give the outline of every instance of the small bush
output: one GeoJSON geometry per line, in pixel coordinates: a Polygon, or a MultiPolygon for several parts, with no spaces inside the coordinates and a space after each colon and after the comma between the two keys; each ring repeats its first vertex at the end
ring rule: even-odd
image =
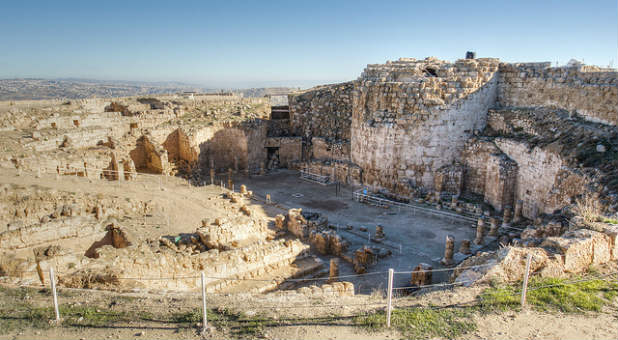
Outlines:
{"type": "Polygon", "coordinates": [[[574,210],[575,214],[581,216],[584,220],[586,222],[590,223],[598,221],[601,215],[603,208],[602,204],[590,194],[585,194],[584,196],[577,199],[574,210]]]}

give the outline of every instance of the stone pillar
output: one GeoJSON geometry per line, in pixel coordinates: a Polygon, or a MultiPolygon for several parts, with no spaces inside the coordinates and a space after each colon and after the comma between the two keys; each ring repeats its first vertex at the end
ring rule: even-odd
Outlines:
{"type": "Polygon", "coordinates": [[[265,163],[263,160],[260,164],[260,168],[259,173],[260,175],[264,175],[265,173],[265,163]]]}
{"type": "Polygon", "coordinates": [[[385,237],[384,231],[383,230],[383,226],[377,225],[376,227],[375,238],[378,239],[384,239],[385,237]]]}
{"type": "Polygon", "coordinates": [[[436,203],[440,203],[441,199],[441,191],[437,191],[434,193],[435,197],[435,199],[434,197],[436,203]]]}
{"type": "Polygon", "coordinates": [[[122,161],[118,162],[117,173],[117,180],[119,181],[123,181],[125,180],[124,169],[124,163],[125,162],[122,161]]]}
{"type": "Polygon", "coordinates": [[[232,178],[233,172],[232,168],[228,168],[228,189],[230,189],[231,191],[233,183],[232,178]]]}
{"type": "Polygon", "coordinates": [[[333,257],[330,261],[329,272],[329,276],[328,283],[330,283],[338,281],[339,271],[339,260],[333,257]]]}
{"type": "Polygon", "coordinates": [[[522,213],[523,201],[521,200],[517,200],[515,203],[514,212],[513,223],[518,223],[521,221],[522,217],[522,213]]]}
{"type": "Polygon", "coordinates": [[[212,168],[210,168],[210,181],[211,185],[214,185],[215,170],[212,168]]]}
{"type": "Polygon", "coordinates": [[[95,206],[95,217],[98,221],[99,220],[103,218],[103,210],[101,206],[100,205],[96,205],[98,206],[95,206]]]}
{"type": "Polygon", "coordinates": [[[512,210],[510,206],[506,206],[504,209],[503,216],[503,226],[506,227],[510,226],[511,219],[512,215],[512,210]]]}
{"type": "Polygon", "coordinates": [[[476,237],[474,241],[475,244],[480,245],[483,243],[484,231],[484,222],[483,218],[479,218],[477,223],[476,236],[476,237]]]}
{"type": "MultiPolygon", "coordinates": [[[[137,178],[137,172],[134,161],[131,159],[129,159],[129,164],[130,176],[129,176],[131,180],[136,180],[137,178]]],[[[167,175],[168,174],[164,175],[167,176],[167,175]]]]}
{"type": "Polygon", "coordinates": [[[428,264],[424,263],[420,263],[414,270],[411,275],[411,285],[419,287],[430,285],[432,282],[432,266],[428,264]]]}
{"type": "Polygon", "coordinates": [[[457,208],[458,201],[458,197],[457,195],[453,195],[451,198],[451,209],[454,210],[457,208]]]}
{"type": "Polygon", "coordinates": [[[210,158],[212,159],[209,160],[210,166],[211,169],[215,169],[214,159],[210,158]]]}
{"type": "Polygon", "coordinates": [[[275,227],[280,230],[283,230],[284,228],[284,226],[285,216],[281,214],[277,214],[275,218],[275,227]]]}
{"type": "Polygon", "coordinates": [[[488,235],[488,236],[497,237],[498,235],[498,222],[496,218],[492,217],[491,217],[489,221],[490,221],[490,229],[488,235]]]}
{"type": "Polygon", "coordinates": [[[447,235],[446,238],[445,243],[445,247],[444,258],[440,261],[443,265],[448,266],[452,265],[454,262],[453,263],[454,245],[454,237],[451,235],[447,235]]]}
{"type": "Polygon", "coordinates": [[[459,252],[463,254],[471,254],[470,247],[470,240],[469,240],[466,239],[461,241],[459,252]]]}

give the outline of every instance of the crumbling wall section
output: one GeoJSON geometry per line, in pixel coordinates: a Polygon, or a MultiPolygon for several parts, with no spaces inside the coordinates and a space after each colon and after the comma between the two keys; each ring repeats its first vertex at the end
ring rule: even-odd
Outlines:
{"type": "Polygon", "coordinates": [[[513,207],[516,187],[517,182],[518,166],[513,160],[509,159],[506,155],[493,153],[489,156],[487,164],[487,170],[485,180],[485,193],[484,197],[486,202],[493,206],[497,211],[501,211],[507,206],[513,207]]]}
{"type": "Polygon", "coordinates": [[[616,81],[618,72],[596,69],[586,66],[564,67],[551,68],[549,62],[544,63],[519,63],[515,64],[505,63],[500,63],[498,100],[500,105],[508,107],[515,106],[525,107],[538,106],[554,107],[576,112],[587,119],[592,121],[615,125],[618,121],[618,89],[616,81]]]}
{"type": "Polygon", "coordinates": [[[492,59],[484,60],[461,61],[451,64],[431,59],[423,62],[402,62],[396,65],[390,64],[383,66],[388,77],[376,71],[377,66],[370,65],[363,75],[368,74],[367,79],[362,78],[355,93],[353,105],[354,111],[352,126],[351,160],[362,168],[364,184],[377,188],[384,188],[399,193],[405,193],[411,187],[420,186],[433,189],[435,172],[440,168],[460,160],[464,144],[475,130],[481,130],[485,127],[487,111],[495,102],[497,91],[497,81],[494,75],[497,70],[497,61],[492,59]],[[388,82],[388,78],[414,80],[409,82],[388,82]],[[426,75],[427,68],[436,76],[426,75]],[[408,67],[410,75],[404,75],[408,67]]]}
{"type": "Polygon", "coordinates": [[[195,131],[191,135],[192,145],[196,145],[199,149],[199,166],[202,171],[207,171],[213,165],[216,170],[223,171],[229,168],[250,169],[259,168],[264,161],[265,163],[267,156],[265,146],[268,126],[264,121],[256,119],[251,121],[218,123],[195,131]]]}
{"type": "Polygon", "coordinates": [[[312,158],[319,160],[325,160],[348,161],[350,160],[350,145],[349,141],[338,141],[334,142],[324,138],[318,137],[312,137],[311,144],[312,158]]]}
{"type": "Polygon", "coordinates": [[[344,83],[315,87],[304,92],[291,94],[288,97],[290,112],[290,117],[291,133],[296,136],[301,136],[309,140],[313,137],[322,137],[337,140],[347,140],[351,139],[352,94],[354,87],[353,81],[344,83]]]}
{"type": "Polygon", "coordinates": [[[495,142],[499,149],[505,153],[508,157],[516,162],[518,166],[516,200],[523,200],[522,213],[525,217],[534,218],[540,213],[552,213],[563,206],[550,197],[554,194],[560,195],[560,191],[555,189],[556,181],[562,167],[563,162],[560,155],[544,148],[534,147],[523,141],[503,138],[496,138],[495,142]]]}

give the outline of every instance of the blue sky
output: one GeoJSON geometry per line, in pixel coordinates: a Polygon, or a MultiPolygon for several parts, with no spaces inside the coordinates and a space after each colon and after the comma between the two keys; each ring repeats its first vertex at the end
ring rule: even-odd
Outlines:
{"type": "Polygon", "coordinates": [[[585,63],[606,66],[612,61],[615,68],[618,64],[618,7],[616,0],[568,1],[521,0],[465,1],[263,1],[88,1],[18,1],[0,0],[0,78],[29,77],[67,77],[154,81],[184,81],[213,87],[302,86],[356,79],[367,64],[405,57],[423,58],[429,56],[450,60],[462,58],[467,50],[476,51],[478,57],[497,57],[505,61],[547,61],[565,63],[571,58],[584,59],[585,63]]]}

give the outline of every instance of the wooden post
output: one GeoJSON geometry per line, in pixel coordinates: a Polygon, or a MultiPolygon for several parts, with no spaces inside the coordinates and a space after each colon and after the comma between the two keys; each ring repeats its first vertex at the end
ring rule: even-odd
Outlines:
{"type": "Polygon", "coordinates": [[[391,267],[388,273],[388,286],[387,307],[387,318],[386,323],[387,321],[387,327],[390,328],[391,324],[392,301],[392,297],[393,279],[394,271],[391,267]]]}
{"type": "Polygon", "coordinates": [[[528,254],[526,261],[525,273],[524,275],[522,288],[521,297],[521,306],[523,309],[526,303],[526,298],[528,282],[530,268],[532,255],[528,254]]]}
{"type": "Polygon", "coordinates": [[[207,327],[207,314],[206,295],[205,276],[204,272],[201,272],[201,276],[202,294],[202,299],[203,319],[203,327],[202,331],[206,333],[207,327]]]}
{"type": "Polygon", "coordinates": [[[56,323],[60,323],[60,317],[58,303],[55,278],[53,267],[50,266],[49,271],[50,281],[53,299],[54,308],[55,312],[55,319],[56,323]]]}

